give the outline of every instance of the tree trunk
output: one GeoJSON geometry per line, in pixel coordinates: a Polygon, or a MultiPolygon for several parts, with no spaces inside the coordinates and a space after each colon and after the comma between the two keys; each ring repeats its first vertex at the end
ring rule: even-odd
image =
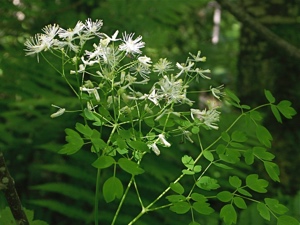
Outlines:
{"type": "MultiPolygon", "coordinates": [[[[238,64],[238,73],[237,86],[239,95],[243,103],[253,105],[267,102],[263,94],[263,89],[267,89],[271,91],[276,98],[277,102],[283,99],[288,99],[293,103],[293,107],[300,113],[300,61],[296,58],[291,57],[275,45],[246,25],[243,25],[241,30],[240,43],[240,52],[238,64]]],[[[299,20],[300,0],[270,0],[266,1],[248,0],[239,0],[240,7],[247,12],[250,16],[289,43],[299,48],[300,46],[300,24],[299,20]]],[[[281,180],[285,192],[289,194],[294,194],[299,190],[300,177],[298,176],[300,157],[299,151],[300,131],[299,132],[300,118],[298,114],[292,121],[284,121],[283,125],[276,123],[271,113],[266,116],[266,125],[271,131],[275,140],[273,146],[281,171],[281,180]]]]}

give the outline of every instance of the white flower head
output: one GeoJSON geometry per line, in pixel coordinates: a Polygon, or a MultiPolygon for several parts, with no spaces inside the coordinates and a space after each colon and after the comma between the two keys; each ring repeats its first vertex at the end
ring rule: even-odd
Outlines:
{"type": "Polygon", "coordinates": [[[123,43],[119,47],[120,51],[124,51],[128,54],[140,54],[142,53],[140,49],[144,47],[145,45],[145,43],[140,40],[142,40],[142,36],[138,36],[134,41],[133,39],[134,33],[128,34],[127,35],[125,31],[125,33],[123,33],[123,43]]]}
{"type": "Polygon", "coordinates": [[[160,151],[155,142],[149,145],[148,146],[157,156],[160,155],[160,151]]]}
{"type": "Polygon", "coordinates": [[[153,65],[153,71],[158,73],[158,75],[163,75],[168,72],[173,70],[172,67],[171,61],[170,63],[166,58],[162,59],[161,57],[157,63],[153,65]]]}
{"type": "Polygon", "coordinates": [[[214,89],[211,85],[210,87],[211,93],[212,91],[213,96],[219,100],[220,100],[220,97],[225,96],[225,93],[220,91],[224,88],[224,85],[221,85],[219,86],[215,88],[214,89]]]}
{"type": "Polygon", "coordinates": [[[205,128],[210,129],[218,129],[216,122],[218,122],[220,118],[220,112],[215,109],[211,109],[207,110],[205,109],[201,111],[202,110],[196,109],[191,109],[191,117],[194,121],[195,120],[194,115],[202,122],[205,128]]]}
{"type": "Polygon", "coordinates": [[[159,140],[161,143],[162,144],[166,147],[170,147],[171,145],[165,138],[164,134],[159,134],[158,136],[159,140]]]}
{"type": "Polygon", "coordinates": [[[177,62],[176,65],[179,70],[180,68],[180,72],[175,76],[178,77],[183,73],[191,72],[191,68],[194,66],[194,62],[189,61],[189,63],[187,65],[181,64],[177,62]]]}
{"type": "Polygon", "coordinates": [[[139,58],[138,56],[138,60],[143,66],[148,67],[150,67],[152,62],[151,60],[152,59],[146,56],[140,56],[139,58]]]}
{"type": "Polygon", "coordinates": [[[62,108],[58,106],[52,104],[53,107],[58,108],[58,111],[50,115],[51,118],[55,118],[61,116],[63,113],[64,115],[65,109],[66,108],[62,108]]]}
{"type": "Polygon", "coordinates": [[[103,21],[101,20],[96,20],[94,23],[90,18],[86,20],[84,25],[85,29],[85,33],[90,34],[92,34],[99,35],[98,31],[100,30],[103,24],[103,21]]]}
{"type": "Polygon", "coordinates": [[[205,62],[206,61],[206,57],[200,57],[201,53],[201,51],[198,51],[196,56],[190,53],[189,52],[190,57],[191,55],[193,59],[189,59],[192,61],[199,62],[205,62]]]}

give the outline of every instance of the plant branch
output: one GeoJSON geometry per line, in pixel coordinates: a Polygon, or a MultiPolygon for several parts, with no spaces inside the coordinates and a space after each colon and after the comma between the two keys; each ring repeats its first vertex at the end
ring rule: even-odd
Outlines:
{"type": "Polygon", "coordinates": [[[15,188],[14,181],[9,172],[5,162],[4,156],[2,152],[0,152],[0,190],[4,192],[4,195],[6,199],[17,225],[29,225],[29,223],[21,204],[18,194],[15,188]]]}
{"type": "Polygon", "coordinates": [[[239,7],[231,3],[227,0],[217,0],[217,1],[223,8],[227,10],[239,21],[244,25],[248,26],[250,28],[275,47],[279,48],[282,51],[286,53],[286,54],[299,60],[300,58],[300,49],[291,44],[285,40],[281,38],[266,27],[260,23],[239,7]]]}

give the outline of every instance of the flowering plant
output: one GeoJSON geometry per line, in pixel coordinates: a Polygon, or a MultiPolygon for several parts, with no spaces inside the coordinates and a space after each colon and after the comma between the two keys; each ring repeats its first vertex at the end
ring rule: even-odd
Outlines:
{"type": "Polygon", "coordinates": [[[73,29],[64,29],[55,24],[46,26],[41,34],[37,34],[25,42],[27,55],[41,55],[63,78],[78,99],[80,108],[76,110],[54,105],[58,110],[50,116],[55,118],[69,112],[79,112],[83,120],[76,123],[75,129],[66,128],[66,143],[58,153],[70,155],[88,147],[95,156],[95,160],[91,165],[97,169],[94,212],[95,224],[99,223],[99,196],[101,191],[106,204],[120,199],[119,205],[113,218],[111,224],[115,224],[130,188],[133,185],[142,211],[127,223],[132,225],[146,213],[168,207],[177,214],[191,213],[190,225],[200,225],[194,214],[209,215],[215,211],[209,202],[212,198],[224,203],[219,215],[227,225],[237,223],[237,209],[247,209],[247,202],[257,203],[257,210],[264,219],[269,220],[271,213],[278,221],[278,225],[298,224],[296,220],[286,215],[287,209],[275,199],[267,198],[262,202],[254,199],[250,191],[265,193],[268,182],[255,174],[249,174],[244,181],[236,175],[228,177],[229,190],[222,188],[218,181],[206,172],[212,167],[228,170],[243,159],[245,164],[252,165],[255,159],[261,161],[272,180],[279,181],[279,168],[272,160],[275,156],[267,150],[271,145],[272,136],[266,128],[260,124],[260,116],[257,110],[266,106],[270,107],[277,121],[281,122],[283,116],[289,119],[296,113],[289,101],[282,101],[277,104],[272,94],[266,90],[265,95],[268,103],[252,109],[246,105],[241,105],[238,97],[230,91],[222,92],[223,86],[209,88],[206,92],[211,93],[217,103],[225,97],[225,102],[239,109],[241,113],[227,129],[215,140],[207,146],[203,146],[201,134],[203,130],[218,130],[221,113],[220,104],[206,104],[207,108],[200,110],[188,96],[189,85],[202,79],[210,79],[210,70],[198,67],[199,63],[205,62],[206,58],[202,56],[200,51],[195,55],[190,53],[185,63],[176,63],[175,66],[164,57],[154,64],[149,56],[141,54],[145,44],[140,36],[135,37],[134,33],[123,33],[121,38],[118,30],[111,36],[100,31],[103,24],[101,20],[93,21],[89,19],[84,22],[78,21],[73,29]],[[161,155],[168,148],[173,148],[171,138],[180,136],[200,149],[197,156],[184,155],[181,159],[183,169],[181,174],[149,204],[145,205],[135,177],[148,172],[143,169],[143,159],[149,154],[161,155]],[[255,127],[255,135],[259,142],[258,147],[247,144],[247,132],[235,129],[235,124],[242,118],[247,118],[255,127]],[[51,53],[61,60],[61,69],[55,67],[45,56],[46,51],[51,53]],[[125,189],[123,183],[118,177],[117,167],[131,176],[125,189]],[[109,168],[113,168],[113,175],[105,181],[100,182],[100,171],[109,168]],[[183,177],[190,177],[193,183],[192,187],[187,187],[180,182],[183,177]],[[164,197],[168,200],[168,204],[153,206],[164,197]],[[144,91],[146,84],[152,84],[148,91],[144,91]],[[207,163],[201,165],[200,160],[204,159],[207,163]],[[216,195],[207,195],[212,190],[216,195]]]}

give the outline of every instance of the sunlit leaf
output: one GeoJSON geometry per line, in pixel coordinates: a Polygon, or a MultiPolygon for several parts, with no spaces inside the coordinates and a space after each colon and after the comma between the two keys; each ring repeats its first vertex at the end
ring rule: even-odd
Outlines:
{"type": "Polygon", "coordinates": [[[141,168],[140,168],[138,164],[133,161],[130,160],[126,158],[120,158],[118,161],[118,165],[125,171],[133,175],[138,175],[144,173],[144,170],[141,168]]]}
{"type": "Polygon", "coordinates": [[[246,181],[247,186],[252,190],[257,192],[260,193],[265,193],[267,192],[266,188],[268,185],[268,181],[267,181],[263,179],[259,179],[257,174],[251,174],[247,176],[246,181]]]}
{"type": "Polygon", "coordinates": [[[300,224],[298,220],[297,219],[287,215],[283,215],[283,216],[278,217],[277,225],[298,225],[300,224]]]}
{"type": "Polygon", "coordinates": [[[230,185],[236,188],[242,187],[241,186],[242,182],[240,178],[236,176],[231,176],[230,175],[229,180],[230,185]]]}
{"type": "Polygon", "coordinates": [[[115,163],[116,163],[113,157],[109,156],[100,156],[99,158],[92,163],[92,167],[93,166],[99,169],[107,168],[114,164],[115,163]]]}
{"type": "Polygon", "coordinates": [[[175,192],[181,195],[182,194],[184,193],[184,187],[178,182],[176,183],[172,183],[170,184],[170,188],[175,192]]]}
{"type": "Polygon", "coordinates": [[[122,197],[123,193],[123,187],[122,182],[116,177],[114,176],[109,178],[104,182],[103,189],[103,194],[104,200],[108,203],[113,201],[117,198],[119,199],[122,197]]]}
{"type": "Polygon", "coordinates": [[[236,224],[237,220],[237,214],[234,208],[231,204],[226,204],[228,205],[223,206],[220,212],[220,216],[224,221],[226,224],[227,225],[236,224]]]}
{"type": "Polygon", "coordinates": [[[270,221],[270,212],[268,208],[265,204],[261,203],[258,203],[257,205],[257,209],[259,212],[259,213],[262,217],[263,218],[266,220],[270,221]]]}
{"type": "Polygon", "coordinates": [[[207,176],[204,176],[200,178],[196,183],[197,186],[202,189],[210,191],[208,190],[211,190],[218,189],[220,186],[217,181],[217,180],[207,176]]]}
{"type": "Polygon", "coordinates": [[[282,215],[288,211],[288,208],[282,204],[281,205],[277,199],[265,198],[264,200],[266,204],[269,208],[271,210],[275,213],[281,215],[282,215]]]}
{"type": "Polygon", "coordinates": [[[209,215],[214,212],[214,209],[210,207],[210,204],[208,203],[198,202],[193,203],[193,206],[192,206],[194,210],[201,214],[205,215],[209,215]]]}
{"type": "Polygon", "coordinates": [[[58,152],[61,154],[65,154],[70,155],[75,153],[80,150],[84,143],[84,142],[80,135],[75,131],[71,129],[67,128],[66,130],[65,128],[66,135],[67,133],[66,140],[68,143],[64,145],[62,149],[58,152]]]}
{"type": "Polygon", "coordinates": [[[271,92],[268,90],[264,90],[264,92],[265,96],[270,103],[275,103],[275,99],[271,92]]]}
{"type": "Polygon", "coordinates": [[[186,202],[176,202],[178,203],[174,203],[170,208],[170,210],[178,214],[183,214],[187,213],[190,209],[190,205],[186,202]]]}
{"type": "Polygon", "coordinates": [[[234,197],[233,200],[234,203],[238,208],[243,209],[247,209],[247,206],[243,198],[239,197],[234,197]]]}
{"type": "Polygon", "coordinates": [[[267,172],[271,179],[275,181],[280,182],[280,178],[279,177],[280,171],[278,165],[272,162],[264,161],[264,166],[267,172]]]}
{"type": "Polygon", "coordinates": [[[271,144],[272,136],[268,130],[263,126],[259,125],[257,125],[256,128],[256,135],[261,144],[262,144],[269,148],[271,147],[271,144]]]}
{"type": "Polygon", "coordinates": [[[291,102],[286,100],[284,100],[278,103],[277,108],[284,117],[288,119],[292,119],[293,116],[297,113],[293,107],[291,107],[291,102]]]}
{"type": "Polygon", "coordinates": [[[219,192],[217,195],[217,197],[220,201],[224,202],[228,202],[232,200],[233,196],[231,192],[227,191],[221,191],[223,192],[219,192]]]}

